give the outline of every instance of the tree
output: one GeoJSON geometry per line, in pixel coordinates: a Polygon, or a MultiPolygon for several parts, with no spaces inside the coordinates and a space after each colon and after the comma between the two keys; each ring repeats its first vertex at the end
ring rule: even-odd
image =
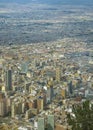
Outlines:
{"type": "Polygon", "coordinates": [[[93,104],[90,104],[90,101],[85,101],[84,103],[80,105],[81,104],[77,105],[73,105],[72,112],[74,114],[67,114],[67,116],[68,124],[72,126],[72,130],[93,130],[93,104]]]}

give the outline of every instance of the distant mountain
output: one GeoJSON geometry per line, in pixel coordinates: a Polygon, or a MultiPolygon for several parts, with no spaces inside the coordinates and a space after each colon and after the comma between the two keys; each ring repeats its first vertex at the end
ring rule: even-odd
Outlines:
{"type": "Polygon", "coordinates": [[[34,2],[41,3],[54,4],[73,4],[78,5],[76,4],[83,5],[81,4],[86,5],[91,5],[92,4],[93,6],[93,0],[0,0],[0,3],[27,3],[34,2]]]}

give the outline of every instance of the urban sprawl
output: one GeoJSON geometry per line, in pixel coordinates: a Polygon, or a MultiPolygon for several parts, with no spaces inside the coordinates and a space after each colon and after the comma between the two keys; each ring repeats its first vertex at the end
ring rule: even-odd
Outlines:
{"type": "Polygon", "coordinates": [[[75,39],[73,40],[69,38],[68,39],[64,39],[56,42],[50,43],[42,43],[22,45],[14,45],[10,44],[9,46],[0,46],[0,130],[58,130],[71,130],[71,125],[70,127],[67,121],[67,112],[72,114],[72,107],[74,103],[74,105],[81,104],[88,99],[89,99],[92,104],[93,100],[93,59],[92,61],[93,56],[92,47],[87,46],[87,43],[79,42],[75,39]]]}

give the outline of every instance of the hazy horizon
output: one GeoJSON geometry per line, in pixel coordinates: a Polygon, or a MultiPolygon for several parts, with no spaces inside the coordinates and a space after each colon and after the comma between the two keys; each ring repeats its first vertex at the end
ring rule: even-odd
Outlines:
{"type": "Polygon", "coordinates": [[[0,0],[0,3],[23,3],[21,4],[26,3],[35,2],[39,3],[38,2],[42,3],[51,4],[70,4],[81,5],[81,4],[85,5],[89,5],[93,4],[93,0],[0,0]]]}
{"type": "Polygon", "coordinates": [[[65,38],[69,38],[76,39],[83,42],[92,43],[93,41],[93,29],[92,31],[93,25],[93,0],[0,0],[0,44],[4,45],[10,43],[17,44],[36,43],[41,42],[51,42],[64,39],[65,38]]]}

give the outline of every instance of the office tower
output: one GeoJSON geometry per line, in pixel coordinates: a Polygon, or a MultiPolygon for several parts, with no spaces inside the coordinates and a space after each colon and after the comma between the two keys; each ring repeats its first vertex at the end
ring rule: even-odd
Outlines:
{"type": "Polygon", "coordinates": [[[22,102],[16,102],[17,112],[17,114],[22,114],[22,102]]]}
{"type": "Polygon", "coordinates": [[[7,70],[6,75],[6,89],[7,91],[11,91],[12,89],[12,70],[7,70]]]}
{"type": "Polygon", "coordinates": [[[0,114],[1,116],[5,116],[6,114],[10,112],[10,106],[11,102],[10,104],[10,98],[6,97],[5,94],[0,92],[0,114]]]}
{"type": "Polygon", "coordinates": [[[44,102],[43,98],[38,98],[37,101],[37,109],[39,110],[43,110],[44,108],[44,102]]]}
{"type": "Polygon", "coordinates": [[[25,75],[28,71],[28,63],[27,62],[23,62],[21,65],[21,73],[25,73],[25,75]]]}
{"type": "Polygon", "coordinates": [[[11,99],[7,97],[6,98],[6,108],[8,114],[11,110],[11,99]]]}
{"type": "Polygon", "coordinates": [[[48,119],[47,126],[48,124],[47,128],[49,129],[46,130],[54,130],[54,115],[48,115],[48,119]]]}
{"type": "Polygon", "coordinates": [[[46,93],[44,93],[43,96],[43,101],[45,107],[46,104],[46,93]]]}
{"type": "Polygon", "coordinates": [[[45,130],[45,127],[44,118],[38,118],[38,130],[45,130]]]}
{"type": "Polygon", "coordinates": [[[14,117],[15,117],[16,114],[20,115],[21,113],[22,115],[22,103],[20,102],[14,102],[13,100],[11,107],[11,116],[14,117]]]}
{"type": "Polygon", "coordinates": [[[61,78],[61,71],[60,67],[58,68],[56,68],[56,81],[59,82],[60,82],[61,78]]]}
{"type": "Polygon", "coordinates": [[[53,87],[48,87],[47,92],[47,102],[51,102],[53,98],[53,94],[54,96],[53,92],[54,93],[53,91],[53,87]]]}
{"type": "Polygon", "coordinates": [[[16,107],[15,102],[12,102],[11,109],[11,117],[14,118],[16,114],[16,107]]]}
{"type": "Polygon", "coordinates": [[[22,113],[26,112],[25,111],[25,104],[26,103],[22,102],[22,113]]]}
{"type": "Polygon", "coordinates": [[[73,88],[72,81],[69,81],[68,86],[68,90],[69,96],[73,94],[73,88]]]}
{"type": "Polygon", "coordinates": [[[0,68],[0,82],[4,82],[4,70],[2,66],[0,68]]]}
{"type": "Polygon", "coordinates": [[[61,91],[62,97],[62,98],[66,98],[66,89],[64,88],[62,88],[62,93],[61,91]]]}
{"type": "Polygon", "coordinates": [[[53,82],[49,80],[48,82],[47,91],[47,102],[51,102],[51,100],[52,100],[54,95],[53,82]]]}
{"type": "Polygon", "coordinates": [[[6,98],[2,98],[1,100],[0,98],[0,116],[5,116],[7,113],[7,109],[6,98]]]}

